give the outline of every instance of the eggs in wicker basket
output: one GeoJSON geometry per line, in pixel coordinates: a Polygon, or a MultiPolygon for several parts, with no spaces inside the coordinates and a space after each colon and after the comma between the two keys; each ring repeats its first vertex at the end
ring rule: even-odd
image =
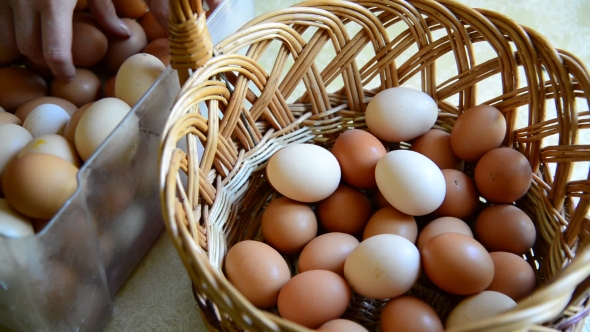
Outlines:
{"type": "MultiPolygon", "coordinates": [[[[262,215],[262,240],[282,254],[281,263],[291,265],[291,278],[277,294],[278,312],[282,317],[310,328],[328,329],[331,325],[348,324],[347,319],[353,319],[355,310],[352,301],[348,310],[340,309],[340,301],[328,312],[314,305],[335,299],[363,298],[381,304],[381,331],[442,331],[443,327],[489,316],[510,308],[533,292],[537,284],[531,264],[522,255],[534,246],[536,235],[533,223],[514,203],[525,195],[531,185],[532,171],[526,157],[517,150],[501,146],[506,132],[506,123],[501,112],[492,106],[480,104],[457,118],[457,127],[451,131],[436,125],[437,105],[427,94],[407,88],[391,88],[378,93],[368,105],[366,117],[368,129],[349,129],[326,145],[294,144],[281,149],[270,158],[266,172],[268,181],[277,193],[262,215]],[[448,317],[439,317],[415,288],[418,280],[440,294],[452,294],[458,304],[448,317]],[[318,287],[320,280],[301,282],[311,271],[323,271],[335,284],[318,287]],[[294,241],[298,243],[287,250],[285,246],[294,241]],[[397,121],[381,121],[393,117],[397,121]],[[346,321],[332,323],[337,318],[346,321]]],[[[254,276],[242,276],[237,288],[248,288],[242,281],[264,272],[259,269],[244,269],[241,273],[250,273],[254,276]]],[[[256,304],[246,291],[245,297],[256,304]]]]}

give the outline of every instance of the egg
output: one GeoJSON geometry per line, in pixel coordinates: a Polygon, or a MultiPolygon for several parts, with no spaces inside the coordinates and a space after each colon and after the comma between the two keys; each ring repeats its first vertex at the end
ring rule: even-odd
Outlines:
{"type": "Polygon", "coordinates": [[[116,10],[117,16],[122,17],[134,19],[138,18],[145,14],[148,9],[147,4],[142,0],[112,0],[113,4],[116,10]]]}
{"type": "Polygon", "coordinates": [[[375,172],[378,189],[390,204],[398,210],[406,214],[414,216],[420,216],[428,214],[437,209],[443,202],[446,190],[445,179],[441,171],[436,164],[426,157],[414,151],[402,150],[396,150],[387,153],[377,164],[375,172]]]}
{"type": "Polygon", "coordinates": [[[0,113],[5,112],[7,111],[3,109],[5,108],[0,107],[0,113]]]}
{"type": "Polygon", "coordinates": [[[534,223],[528,215],[518,208],[512,205],[498,204],[489,207],[485,209],[478,215],[475,225],[475,233],[477,240],[481,242],[488,251],[505,251],[520,255],[527,253],[532,248],[535,243],[537,235],[534,223]]]}
{"type": "Polygon", "coordinates": [[[17,157],[20,150],[28,144],[33,138],[33,137],[27,130],[20,126],[15,124],[0,124],[0,142],[3,142],[0,145],[0,179],[7,164],[17,157]]]}
{"type": "Polygon", "coordinates": [[[515,301],[518,301],[530,295],[535,290],[536,284],[536,277],[531,265],[520,256],[506,252],[491,252],[490,255],[494,263],[494,277],[492,282],[486,290],[496,291],[507,295],[515,301]]]}
{"type": "Polygon", "coordinates": [[[5,112],[0,112],[0,124],[4,124],[9,123],[18,125],[22,125],[22,122],[18,117],[11,113],[5,112]]]}
{"type": "Polygon", "coordinates": [[[405,87],[393,87],[381,91],[375,95],[367,105],[365,116],[367,125],[371,133],[380,139],[389,142],[398,142],[411,140],[427,132],[434,124],[438,116],[438,107],[435,101],[428,95],[421,91],[405,87]]]}
{"type": "Polygon", "coordinates": [[[440,129],[431,129],[424,134],[416,138],[412,143],[411,150],[424,155],[430,159],[441,169],[454,169],[462,171],[463,169],[463,161],[458,158],[452,151],[450,143],[450,134],[440,129]]]}
{"type": "Polygon", "coordinates": [[[281,253],[290,254],[300,253],[304,246],[316,236],[318,227],[317,219],[311,207],[306,204],[294,201],[285,197],[281,197],[272,201],[265,210],[262,216],[261,228],[262,234],[266,242],[281,253]]]}
{"type": "Polygon", "coordinates": [[[18,158],[31,154],[44,153],[54,155],[63,159],[71,163],[76,167],[80,167],[80,160],[72,144],[67,141],[63,136],[51,134],[47,135],[37,136],[24,147],[19,153],[18,158]]]}
{"type": "Polygon", "coordinates": [[[457,233],[465,235],[473,238],[473,234],[471,228],[463,221],[457,218],[453,217],[441,217],[432,221],[425,226],[420,233],[418,237],[417,246],[420,251],[423,248],[429,240],[438,235],[445,233],[457,233]]]}
{"type": "Polygon", "coordinates": [[[17,238],[29,236],[34,235],[34,230],[30,219],[11,208],[6,199],[0,198],[0,235],[7,237],[13,238],[17,238]]]}
{"type": "Polygon", "coordinates": [[[275,153],[268,161],[266,169],[268,181],[281,194],[291,199],[302,202],[317,202],[326,198],[332,194],[338,187],[341,176],[341,171],[337,159],[327,150],[319,146],[311,144],[294,144],[283,148],[275,153]]]}
{"type": "Polygon", "coordinates": [[[478,160],[486,153],[491,150],[499,147],[504,139],[507,130],[505,118],[499,110],[494,107],[486,105],[478,105],[467,110],[459,116],[454,125],[451,134],[450,142],[452,150],[456,156],[465,161],[470,162],[474,162],[478,160]]]}
{"type": "Polygon", "coordinates": [[[359,242],[355,237],[349,234],[333,232],[335,233],[326,233],[319,236],[310,241],[303,249],[300,254],[298,261],[298,268],[299,272],[303,272],[311,270],[327,270],[338,274],[344,277],[344,265],[347,258],[353,250],[358,246],[359,242]]]}
{"type": "Polygon", "coordinates": [[[525,156],[516,150],[504,147],[489,151],[483,156],[476,165],[474,177],[475,183],[480,194],[487,200],[494,203],[511,203],[519,199],[524,196],[530,187],[532,182],[532,169],[530,164],[525,156]]]}
{"type": "Polygon", "coordinates": [[[148,42],[151,42],[157,39],[161,39],[163,38],[167,39],[167,30],[163,28],[152,13],[153,12],[147,11],[144,15],[140,17],[138,21],[141,26],[145,32],[148,42]]]}
{"type": "Polygon", "coordinates": [[[343,315],[347,308],[352,296],[350,288],[344,279],[337,274],[329,271],[319,270],[311,270],[299,274],[295,276],[284,285],[279,294],[278,303],[278,310],[281,317],[309,328],[317,328],[329,321],[336,319],[343,315]]]}
{"type": "Polygon", "coordinates": [[[3,45],[0,45],[0,66],[3,66],[9,64],[20,57],[21,55],[17,48],[13,48],[7,47],[3,45]]]}
{"type": "Polygon", "coordinates": [[[30,113],[34,109],[38,106],[46,104],[53,104],[59,106],[65,110],[71,117],[78,109],[78,107],[69,101],[64,99],[50,96],[45,96],[33,99],[22,104],[16,109],[15,115],[24,122],[26,118],[30,113]]]}
{"type": "Polygon", "coordinates": [[[385,198],[381,192],[377,189],[374,190],[374,195],[375,203],[376,203],[378,207],[382,207],[391,206],[391,205],[385,198]]]}
{"type": "Polygon", "coordinates": [[[116,76],[117,75],[113,76],[106,81],[104,85],[104,92],[103,94],[105,98],[108,97],[115,97],[115,90],[116,76]]]}
{"type": "Polygon", "coordinates": [[[363,193],[358,190],[343,184],[341,184],[329,197],[317,203],[316,209],[320,223],[327,232],[338,232],[347,233],[353,235],[360,234],[371,216],[371,206],[369,200],[363,193]]]}
{"type": "MultiPolygon", "coordinates": [[[[95,102],[82,114],[75,131],[75,146],[78,153],[82,160],[86,161],[119,124],[131,109],[129,105],[119,99],[113,98],[105,98],[95,102]]],[[[120,151],[112,154],[119,156],[130,148],[122,142],[120,151]]],[[[129,133],[134,137],[138,137],[138,133],[129,133]]],[[[132,139],[126,143],[133,144],[132,139]]]]}
{"type": "Polygon", "coordinates": [[[418,277],[420,270],[420,255],[414,244],[403,237],[392,234],[383,234],[374,236],[362,241],[350,254],[346,260],[344,267],[344,275],[354,291],[363,296],[374,299],[383,300],[399,296],[411,289],[418,277]]]}
{"type": "Polygon", "coordinates": [[[82,68],[78,68],[73,79],[69,82],[62,78],[56,78],[52,81],[51,90],[52,95],[61,98],[65,99],[80,107],[87,103],[95,101],[100,98],[101,92],[101,84],[99,78],[90,70],[82,68]]]}
{"type": "Polygon", "coordinates": [[[116,97],[124,101],[132,107],[137,103],[153,84],[165,69],[164,65],[159,59],[152,55],[144,53],[138,53],[125,60],[121,66],[116,76],[115,87],[115,93],[116,97]]]}
{"type": "Polygon", "coordinates": [[[108,40],[98,24],[91,15],[81,15],[75,14],[72,23],[72,56],[73,62],[76,67],[88,67],[93,66],[101,61],[106,54],[108,46],[108,40]]]}
{"type": "Polygon", "coordinates": [[[30,154],[12,161],[6,168],[2,177],[2,187],[7,201],[15,210],[32,218],[45,219],[51,219],[77,189],[77,175],[78,169],[70,163],[56,156],[47,154],[30,154]]]}
{"type": "Polygon", "coordinates": [[[383,308],[381,312],[381,320],[380,324],[382,332],[444,332],[443,324],[434,309],[425,302],[413,296],[401,296],[396,298],[389,300],[383,308]]]}
{"type": "Polygon", "coordinates": [[[2,107],[9,112],[14,113],[18,106],[32,99],[47,95],[47,85],[45,81],[42,77],[30,70],[24,68],[14,67],[6,67],[4,68],[0,68],[0,107],[2,107]]]}
{"type": "Polygon", "coordinates": [[[87,0],[77,0],[77,2],[75,6],[74,11],[78,12],[79,11],[83,11],[87,9],[88,7],[88,5],[87,0]]]}
{"type": "Polygon", "coordinates": [[[317,331],[322,332],[320,331],[327,332],[369,332],[363,326],[357,323],[350,320],[344,319],[336,319],[328,322],[322,325],[317,331]]]}
{"type": "Polygon", "coordinates": [[[433,213],[437,216],[446,216],[455,217],[461,219],[466,219],[470,217],[476,212],[479,202],[479,195],[476,187],[474,181],[462,172],[455,169],[443,169],[442,173],[445,179],[446,189],[445,195],[442,205],[433,213]]]}
{"type": "Polygon", "coordinates": [[[170,63],[170,44],[168,38],[159,38],[151,42],[143,49],[143,53],[147,53],[153,55],[159,59],[167,67],[170,63]]]}
{"type": "Polygon", "coordinates": [[[354,187],[362,189],[368,189],[376,186],[375,173],[375,168],[377,163],[386,153],[385,147],[374,135],[362,130],[354,129],[342,133],[335,141],[331,151],[338,161],[342,171],[342,177],[345,182],[354,187]]]}
{"type": "Polygon", "coordinates": [[[409,240],[410,242],[415,243],[418,233],[418,229],[417,224],[413,216],[405,214],[390,206],[382,208],[373,214],[364,228],[363,236],[363,240],[375,235],[384,234],[394,234],[399,235],[409,240]]]}
{"type": "Polygon", "coordinates": [[[432,238],[426,243],[421,252],[422,261],[425,273],[428,277],[436,286],[445,291],[453,294],[462,295],[471,295],[484,291],[491,283],[494,276],[494,264],[489,254],[481,244],[474,239],[466,235],[455,233],[443,233],[432,238]]]}
{"type": "Polygon", "coordinates": [[[478,294],[468,297],[463,300],[452,310],[445,323],[447,329],[458,327],[464,324],[472,323],[483,319],[488,318],[506,311],[516,306],[516,303],[509,297],[501,293],[492,291],[485,291],[478,294]]]}
{"type": "Polygon", "coordinates": [[[123,18],[121,19],[129,29],[130,33],[129,37],[125,39],[121,39],[113,37],[109,38],[107,53],[104,58],[104,63],[108,71],[112,73],[116,73],[125,60],[131,56],[140,52],[147,44],[147,38],[141,26],[135,20],[127,18],[123,18]]]}
{"type": "Polygon", "coordinates": [[[32,135],[34,137],[51,134],[63,135],[67,123],[70,119],[69,114],[62,108],[53,104],[46,104],[38,106],[32,110],[23,123],[23,127],[29,131],[32,135]]]}
{"type": "Polygon", "coordinates": [[[82,116],[86,111],[93,103],[94,102],[89,102],[91,103],[86,104],[81,107],[74,113],[72,115],[65,127],[63,135],[70,143],[75,144],[75,131],[80,119],[82,116]]]}
{"type": "Polygon", "coordinates": [[[256,307],[261,308],[268,308],[276,305],[279,297],[279,292],[290,279],[290,272],[286,262],[278,252],[267,244],[260,242],[251,240],[247,240],[235,244],[227,253],[224,264],[225,274],[230,282],[256,307]]]}

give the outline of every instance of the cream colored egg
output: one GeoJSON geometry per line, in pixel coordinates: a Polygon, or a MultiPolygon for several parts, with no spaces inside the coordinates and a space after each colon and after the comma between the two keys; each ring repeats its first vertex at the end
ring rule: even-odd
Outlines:
{"type": "Polygon", "coordinates": [[[326,149],[316,145],[310,144],[295,144],[286,147],[275,153],[270,159],[267,166],[267,173],[268,179],[272,186],[283,195],[293,200],[301,202],[317,202],[326,198],[332,194],[337,188],[339,184],[341,176],[341,170],[338,161],[331,152],[326,149]]]}
{"type": "Polygon", "coordinates": [[[0,124],[0,179],[6,165],[13,159],[17,157],[19,152],[33,139],[32,135],[24,128],[15,124],[0,124]]]}
{"type": "Polygon", "coordinates": [[[72,144],[67,141],[63,136],[57,135],[43,135],[35,138],[26,145],[21,151],[18,156],[19,158],[29,154],[42,153],[51,154],[61,158],[73,164],[74,166],[79,167],[80,163],[80,159],[72,144]]]}
{"type": "Polygon", "coordinates": [[[70,115],[60,106],[52,104],[44,104],[38,106],[29,113],[22,126],[26,129],[35,137],[43,135],[52,134],[63,135],[65,127],[70,119],[70,115]]]}
{"type": "MultiPolygon", "coordinates": [[[[121,100],[116,98],[104,98],[93,103],[84,113],[79,121],[75,131],[75,146],[79,155],[84,161],[88,159],[119,124],[129,112],[131,108],[128,104],[121,100]]],[[[128,142],[119,142],[123,145],[128,144],[128,142]]]]}
{"type": "Polygon", "coordinates": [[[0,124],[5,123],[12,123],[18,125],[22,125],[22,122],[18,117],[11,113],[5,112],[0,112],[0,124]]]}
{"type": "Polygon", "coordinates": [[[507,295],[493,291],[484,291],[478,294],[468,297],[463,300],[455,307],[446,320],[446,328],[448,329],[470,323],[499,314],[516,306],[516,302],[507,295]]]}
{"type": "Polygon", "coordinates": [[[446,183],[442,172],[435,163],[423,155],[413,151],[407,150],[396,150],[388,153],[378,162],[375,171],[377,185],[379,190],[388,202],[399,211],[412,216],[420,216],[428,214],[436,210],[443,202],[446,192],[446,183]]]}
{"type": "Polygon", "coordinates": [[[10,207],[6,199],[0,198],[0,235],[8,237],[16,238],[28,236],[33,235],[34,231],[31,222],[29,218],[19,213],[10,207]]]}
{"type": "Polygon", "coordinates": [[[115,96],[124,101],[132,107],[137,103],[165,69],[164,64],[156,57],[150,54],[144,53],[139,53],[130,57],[122,64],[117,73],[115,84],[115,96]]]}

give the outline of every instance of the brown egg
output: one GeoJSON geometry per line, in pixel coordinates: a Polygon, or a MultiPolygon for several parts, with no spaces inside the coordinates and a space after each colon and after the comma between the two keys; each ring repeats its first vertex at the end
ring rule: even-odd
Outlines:
{"type": "Polygon", "coordinates": [[[445,179],[446,187],[446,193],[442,205],[433,213],[437,216],[447,216],[454,217],[465,220],[475,213],[479,202],[479,196],[474,181],[462,172],[454,169],[443,169],[442,172],[445,179]]]}
{"type": "Polygon", "coordinates": [[[15,124],[21,126],[23,122],[16,116],[14,114],[6,112],[0,112],[0,124],[9,123],[15,124]]]}
{"type": "Polygon", "coordinates": [[[381,192],[376,188],[374,191],[375,195],[375,202],[376,202],[378,207],[382,207],[391,206],[391,205],[385,198],[381,192]]]}
{"type": "Polygon", "coordinates": [[[18,49],[11,48],[1,45],[0,46],[0,66],[6,65],[11,63],[20,57],[21,55],[18,49]]]}
{"type": "Polygon", "coordinates": [[[7,112],[14,113],[18,106],[32,99],[47,95],[47,85],[45,81],[42,77],[30,70],[16,67],[7,67],[3,68],[0,68],[0,107],[4,108],[7,112]]]}
{"type": "Polygon", "coordinates": [[[47,80],[51,79],[53,76],[53,72],[52,74],[51,70],[44,60],[42,63],[40,63],[35,61],[29,58],[25,57],[24,58],[23,64],[25,65],[25,68],[31,70],[42,77],[47,80]]]}
{"type": "Polygon", "coordinates": [[[282,253],[289,254],[299,253],[307,243],[316,236],[318,227],[316,216],[310,206],[306,204],[294,201],[286,197],[282,197],[272,201],[265,210],[262,216],[261,228],[262,234],[267,243],[282,253]]]}
{"type": "Polygon", "coordinates": [[[104,96],[105,98],[110,97],[114,98],[115,96],[115,89],[116,75],[108,79],[106,83],[104,85],[104,96]]]}
{"type": "Polygon", "coordinates": [[[432,129],[416,139],[412,142],[411,150],[422,154],[430,159],[441,169],[456,169],[462,171],[463,169],[463,163],[452,151],[450,143],[450,134],[442,130],[436,129],[432,129]]]}
{"type": "Polygon", "coordinates": [[[450,143],[452,150],[456,156],[465,161],[470,162],[474,162],[481,158],[484,154],[493,149],[497,148],[501,145],[506,133],[506,123],[503,115],[499,110],[494,107],[485,105],[479,105],[469,109],[459,116],[455,124],[451,133],[450,143]]]}
{"type": "Polygon", "coordinates": [[[255,306],[259,308],[267,308],[276,305],[280,289],[290,280],[290,271],[287,264],[283,258],[275,249],[264,243],[250,240],[246,240],[238,243],[231,248],[226,256],[224,266],[225,270],[225,274],[230,282],[255,306]]]}
{"type": "Polygon", "coordinates": [[[421,253],[422,260],[424,271],[432,282],[441,289],[450,293],[460,295],[471,295],[484,291],[491,283],[494,276],[494,264],[492,259],[484,247],[474,239],[466,235],[455,233],[445,233],[436,236],[426,243],[421,253]]]}
{"type": "Polygon", "coordinates": [[[351,299],[351,291],[345,280],[337,274],[329,271],[319,270],[313,270],[301,273],[295,276],[285,284],[279,294],[278,303],[278,310],[282,318],[289,320],[309,328],[317,328],[329,321],[339,318],[346,310],[351,299]]]}
{"type": "Polygon", "coordinates": [[[71,117],[66,126],[64,130],[64,136],[70,143],[75,144],[75,134],[76,128],[80,119],[85,112],[93,103],[94,102],[91,102],[84,105],[77,110],[71,117]]]}
{"type": "Polygon", "coordinates": [[[12,161],[5,169],[2,179],[2,187],[6,199],[13,208],[23,214],[33,218],[44,219],[51,219],[76,190],[78,185],[76,177],[78,170],[74,165],[56,156],[47,154],[30,154],[12,161]]]}
{"type": "Polygon", "coordinates": [[[429,240],[438,235],[451,232],[466,235],[473,238],[473,234],[470,228],[466,223],[459,219],[454,217],[441,217],[428,223],[420,233],[418,237],[417,246],[420,251],[423,248],[429,240]]]}
{"type": "Polygon", "coordinates": [[[535,290],[536,284],[536,276],[531,266],[523,258],[512,253],[504,252],[491,252],[490,255],[494,263],[494,278],[487,290],[500,292],[511,297],[514,301],[518,301],[528,296],[535,290]]]}
{"type": "Polygon", "coordinates": [[[146,34],[148,42],[151,42],[157,39],[163,38],[167,40],[167,30],[162,27],[151,12],[147,11],[138,21],[142,27],[146,34]]]}
{"type": "Polygon", "coordinates": [[[59,78],[55,78],[51,85],[51,95],[68,100],[78,107],[80,107],[90,102],[93,102],[99,99],[101,94],[101,84],[99,78],[90,70],[82,68],[78,68],[74,77],[69,83],[65,79],[59,78]]]}
{"type": "Polygon", "coordinates": [[[72,54],[73,62],[76,67],[89,67],[94,65],[101,61],[106,54],[108,46],[108,42],[107,38],[96,21],[91,17],[83,17],[80,15],[75,15],[72,24],[73,33],[72,38],[72,54]]]}
{"type": "Polygon", "coordinates": [[[131,33],[130,37],[124,39],[114,38],[116,37],[109,38],[109,43],[107,53],[104,58],[104,62],[107,70],[112,73],[116,73],[124,61],[131,56],[140,52],[147,44],[147,38],[141,26],[134,19],[124,18],[122,20],[128,27],[131,33]]]}
{"type": "Polygon", "coordinates": [[[380,324],[382,332],[444,332],[443,324],[434,309],[425,302],[415,297],[409,296],[402,296],[390,300],[383,308],[381,314],[381,320],[380,324]]]}
{"type": "Polygon", "coordinates": [[[375,235],[384,234],[394,234],[399,235],[409,240],[410,242],[415,243],[418,233],[418,229],[417,224],[413,216],[405,214],[390,206],[380,209],[372,215],[364,229],[363,240],[375,235]]]}
{"type": "Polygon", "coordinates": [[[64,99],[50,96],[45,96],[32,99],[20,105],[16,110],[15,115],[24,122],[26,118],[33,109],[40,105],[47,104],[54,104],[59,106],[62,108],[71,116],[78,110],[78,107],[69,101],[64,99]]]}
{"type": "Polygon", "coordinates": [[[330,332],[369,332],[363,326],[353,321],[345,319],[336,319],[328,322],[322,325],[317,331],[330,332]]]}
{"type": "Polygon", "coordinates": [[[347,258],[360,242],[353,236],[348,234],[335,232],[323,234],[313,239],[305,246],[300,255],[298,261],[298,268],[299,272],[303,272],[311,270],[327,270],[338,274],[344,277],[344,264],[347,258]]]}
{"type": "Polygon", "coordinates": [[[489,151],[483,156],[477,164],[474,175],[475,183],[480,194],[487,200],[494,203],[511,203],[519,199],[524,196],[530,187],[532,182],[532,169],[530,164],[525,156],[516,150],[504,147],[489,151]]]}
{"type": "Polygon", "coordinates": [[[170,49],[169,42],[168,38],[161,38],[155,40],[151,42],[144,48],[143,52],[153,55],[159,59],[167,67],[170,63],[170,49]]]}
{"type": "Polygon", "coordinates": [[[331,151],[339,162],[342,172],[342,177],[344,181],[354,187],[364,189],[372,188],[376,186],[375,173],[375,168],[377,163],[386,153],[384,146],[375,136],[366,131],[356,129],[344,132],[335,141],[331,151]]]}
{"type": "Polygon", "coordinates": [[[528,215],[518,208],[512,205],[504,205],[500,204],[489,207],[483,210],[478,216],[475,225],[475,234],[478,241],[490,251],[501,251],[510,252],[518,255],[522,255],[528,252],[534,245],[536,238],[536,231],[535,226],[528,215]]]}
{"type": "Polygon", "coordinates": [[[88,5],[87,0],[78,0],[74,9],[74,11],[83,11],[87,9],[88,7],[88,5]]]}
{"type": "Polygon", "coordinates": [[[341,232],[356,235],[361,233],[371,215],[371,208],[370,203],[363,193],[357,190],[341,183],[333,194],[318,203],[316,209],[322,227],[328,232],[341,232]]]}
{"type": "Polygon", "coordinates": [[[146,3],[142,0],[112,0],[113,4],[115,7],[118,16],[128,18],[134,19],[138,18],[142,16],[147,12],[148,8],[146,3]]]}

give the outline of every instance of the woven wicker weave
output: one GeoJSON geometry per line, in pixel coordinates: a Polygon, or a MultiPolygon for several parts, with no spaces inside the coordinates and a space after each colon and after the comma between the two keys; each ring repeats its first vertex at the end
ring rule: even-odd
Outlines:
{"type": "MultiPolygon", "coordinates": [[[[539,289],[510,312],[456,328],[452,331],[580,331],[589,309],[590,250],[586,250],[590,180],[570,181],[573,163],[590,160],[590,146],[576,145],[580,131],[589,127],[588,101],[590,86],[588,71],[573,54],[554,48],[539,34],[497,13],[485,10],[475,10],[453,1],[402,0],[346,1],[312,1],[260,16],[209,51],[210,40],[202,36],[204,16],[198,0],[170,0],[173,5],[170,36],[173,54],[172,62],[184,83],[164,129],[160,154],[161,201],[167,229],[192,280],[203,318],[211,330],[302,331],[306,329],[282,319],[273,313],[256,309],[227,281],[222,272],[223,258],[232,245],[244,239],[260,239],[260,219],[265,206],[275,194],[264,177],[265,162],[278,149],[294,143],[313,142],[329,148],[340,133],[351,128],[366,128],[363,113],[370,98],[382,89],[401,85],[413,79],[420,80],[422,89],[437,101],[440,111],[435,127],[450,131],[458,115],[476,104],[478,82],[497,74],[501,93],[490,100],[477,102],[493,105],[502,111],[508,123],[505,145],[519,150],[530,160],[534,174],[532,186],[526,196],[516,203],[535,221],[538,237],[534,250],[526,259],[536,271],[539,289]],[[445,55],[455,58],[456,76],[442,82],[435,74],[435,62],[445,55]],[[495,50],[497,57],[481,63],[476,62],[474,46],[485,42],[495,50]],[[271,42],[279,45],[273,67],[265,70],[258,61],[272,49],[271,42]],[[318,57],[328,47],[336,54],[327,65],[318,63],[318,57]],[[357,63],[356,58],[365,48],[375,53],[366,64],[357,63]],[[543,139],[557,136],[556,145],[543,146],[543,139]],[[549,104],[555,104],[557,116],[552,118],[546,110],[549,104]],[[518,112],[527,119],[524,127],[517,128],[518,112]],[[393,25],[405,25],[400,34],[390,34],[393,25]],[[303,95],[294,96],[299,84],[303,86],[303,95]],[[199,159],[198,141],[205,149],[199,159]],[[338,84],[341,78],[342,88],[326,89],[338,84]]],[[[377,329],[382,302],[355,296],[346,315],[372,329],[377,329]]],[[[421,279],[411,292],[427,301],[444,317],[458,300],[421,279]]]]}

